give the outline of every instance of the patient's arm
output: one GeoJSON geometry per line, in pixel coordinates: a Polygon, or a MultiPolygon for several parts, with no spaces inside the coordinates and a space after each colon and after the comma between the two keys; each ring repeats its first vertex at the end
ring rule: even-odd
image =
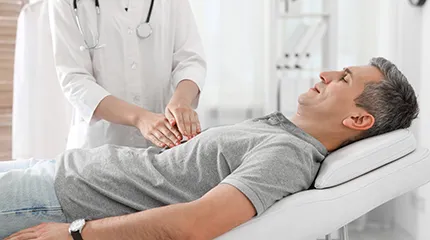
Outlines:
{"type": "Polygon", "coordinates": [[[212,239],[251,219],[256,213],[255,209],[247,197],[234,187],[222,183],[213,189],[200,199],[189,203],[182,203],[149,210],[124,216],[108,218],[89,222],[84,229],[83,234],[83,238],[87,240],[100,239],[106,240],[115,239],[212,239]]]}

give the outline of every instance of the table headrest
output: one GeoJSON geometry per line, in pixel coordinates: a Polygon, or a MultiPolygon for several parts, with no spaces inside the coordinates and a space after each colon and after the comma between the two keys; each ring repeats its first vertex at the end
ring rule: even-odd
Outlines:
{"type": "Polygon", "coordinates": [[[329,154],[323,162],[315,182],[315,188],[322,189],[332,187],[344,183],[369,172],[398,159],[410,153],[416,149],[416,142],[414,137],[410,130],[406,129],[402,129],[388,133],[358,141],[335,151],[329,154]]]}

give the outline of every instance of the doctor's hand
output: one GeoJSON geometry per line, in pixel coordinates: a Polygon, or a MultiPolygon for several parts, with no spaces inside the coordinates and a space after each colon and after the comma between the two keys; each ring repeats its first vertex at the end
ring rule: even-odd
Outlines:
{"type": "Polygon", "coordinates": [[[54,223],[44,223],[34,227],[23,230],[12,235],[4,239],[6,240],[73,240],[68,231],[70,224],[54,223]]]}
{"type": "Polygon", "coordinates": [[[163,148],[167,146],[171,148],[180,144],[182,137],[176,126],[171,125],[168,121],[166,117],[162,114],[153,113],[145,110],[145,113],[141,114],[139,118],[138,122],[136,126],[141,132],[143,136],[157,146],[163,148]]]}
{"type": "Polygon", "coordinates": [[[189,139],[193,138],[195,136],[201,132],[201,128],[199,120],[198,115],[193,109],[190,104],[182,100],[172,99],[166,108],[165,113],[166,118],[167,118],[172,126],[177,126],[181,134],[189,139]]]}

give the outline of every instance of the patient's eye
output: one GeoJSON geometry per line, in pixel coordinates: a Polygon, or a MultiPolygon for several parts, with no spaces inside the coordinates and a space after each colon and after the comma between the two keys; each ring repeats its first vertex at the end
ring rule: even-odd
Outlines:
{"type": "Polygon", "coordinates": [[[346,74],[344,75],[343,76],[340,80],[344,81],[344,82],[348,83],[348,81],[344,78],[348,75],[346,74]]]}

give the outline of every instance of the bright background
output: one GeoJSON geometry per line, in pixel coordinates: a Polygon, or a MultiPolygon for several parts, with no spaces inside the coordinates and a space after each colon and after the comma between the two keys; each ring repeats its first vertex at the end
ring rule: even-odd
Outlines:
{"type": "MultiPolygon", "coordinates": [[[[278,20],[275,13],[280,10],[274,6],[282,0],[190,0],[195,14],[206,51],[208,63],[208,75],[198,111],[203,127],[208,127],[238,122],[248,118],[268,113],[276,110],[276,92],[277,82],[280,77],[275,68],[282,53],[280,49],[288,45],[288,41],[280,36],[285,29],[298,25],[297,20],[278,20]]],[[[430,74],[430,2],[420,8],[412,7],[407,0],[296,0],[301,3],[299,10],[305,12],[322,12],[329,11],[331,20],[329,40],[324,48],[316,49],[310,65],[310,70],[282,72],[281,98],[283,103],[281,110],[288,115],[295,107],[297,95],[310,84],[318,80],[318,73],[325,68],[340,69],[346,66],[367,64],[370,58],[376,56],[383,56],[394,62],[406,75],[418,94],[421,108],[420,118],[415,122],[412,128],[421,146],[430,148],[430,93],[430,82],[427,78],[430,74]]],[[[430,240],[430,184],[394,200],[371,212],[365,219],[366,230],[352,239],[430,240]],[[390,237],[382,237],[381,232],[396,233],[390,237]]],[[[51,114],[61,116],[56,120],[59,130],[47,132],[42,128],[35,129],[21,122],[14,125],[14,134],[21,135],[14,138],[14,152],[13,157],[18,158],[31,156],[40,157],[50,157],[60,151],[65,143],[64,128],[68,123],[62,108],[57,106],[62,102],[57,100],[56,106],[51,114]],[[56,139],[53,143],[49,143],[49,139],[56,139]],[[40,139],[36,143],[30,139],[40,139]],[[16,128],[21,123],[24,127],[16,128]]],[[[41,35],[46,29],[46,16],[42,15],[38,17],[37,32],[33,26],[31,32],[39,37],[18,39],[17,43],[26,46],[46,41],[41,35]]],[[[34,88],[19,85],[15,90],[15,98],[34,93],[34,88]]],[[[24,23],[34,12],[35,6],[29,6],[27,14],[21,17],[22,29],[30,29],[30,23],[24,23]]],[[[23,56],[29,56],[26,51],[35,51],[30,48],[22,48],[17,53],[23,56]]],[[[50,119],[46,119],[38,124],[52,126],[50,119]]],[[[44,108],[45,104],[27,108],[35,111],[39,108],[44,108]]],[[[46,62],[38,60],[38,65],[46,62]]],[[[21,121],[25,121],[26,117],[20,117],[21,121]]],[[[27,101],[28,106],[35,103],[27,101]]],[[[45,96],[38,96],[42,101],[45,96]]],[[[49,72],[47,67],[43,73],[49,72]]],[[[25,115],[25,109],[20,113],[25,115]]]]}

